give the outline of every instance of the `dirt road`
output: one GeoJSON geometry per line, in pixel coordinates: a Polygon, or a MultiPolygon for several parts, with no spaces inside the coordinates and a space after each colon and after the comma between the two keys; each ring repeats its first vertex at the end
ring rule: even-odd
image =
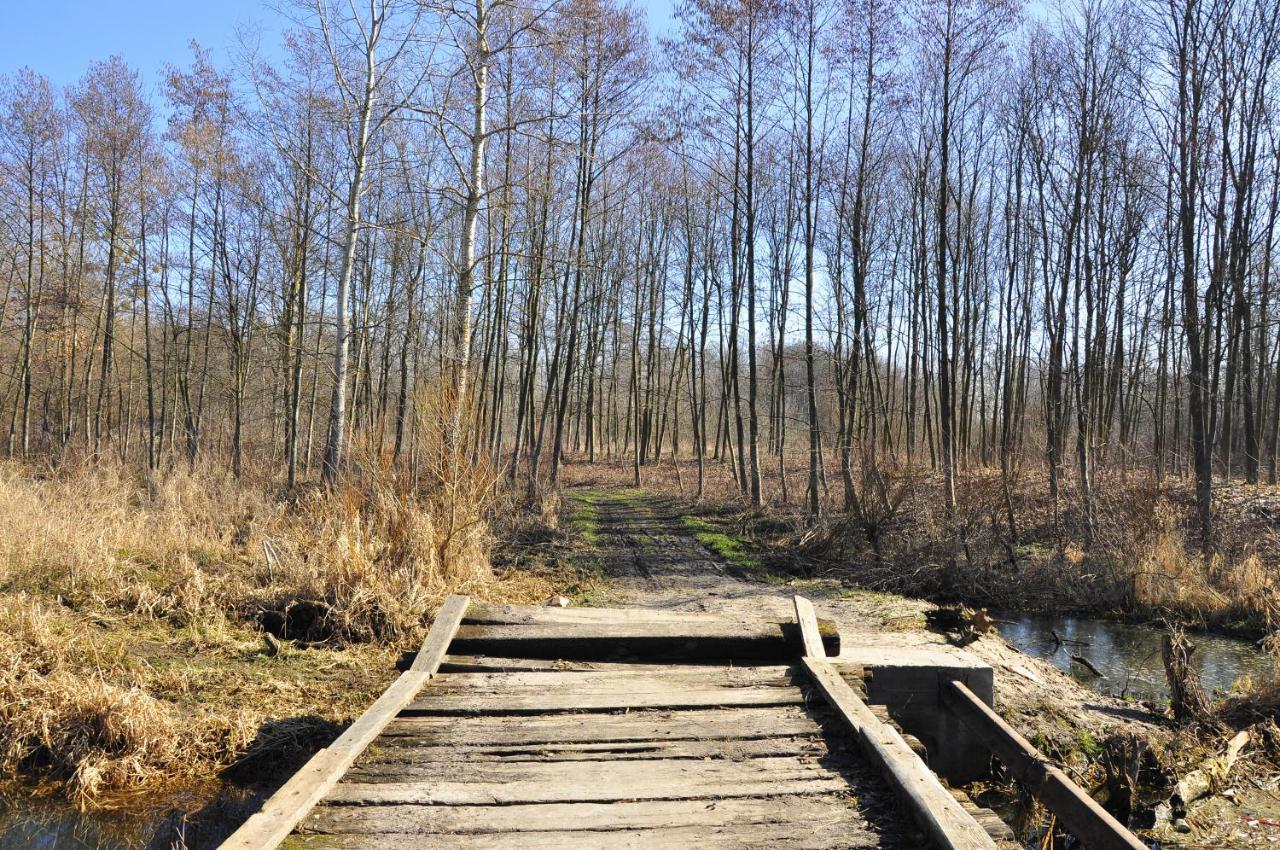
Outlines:
{"type": "MultiPolygon", "coordinates": [[[[593,604],[648,606],[715,612],[733,616],[767,615],[791,616],[794,593],[812,598],[819,615],[837,621],[844,645],[948,648],[946,636],[925,629],[925,613],[936,606],[929,602],[845,587],[833,580],[814,580],[768,575],[731,525],[691,514],[675,499],[635,489],[578,488],[567,492],[568,525],[583,539],[588,557],[600,570],[606,590],[593,604]]],[[[1067,763],[1097,756],[1096,748],[1110,736],[1135,734],[1158,740],[1167,732],[1139,707],[1099,695],[1073,681],[1049,663],[1019,653],[994,633],[969,644],[965,649],[995,668],[997,709],[1028,738],[1041,741],[1067,763]]]]}

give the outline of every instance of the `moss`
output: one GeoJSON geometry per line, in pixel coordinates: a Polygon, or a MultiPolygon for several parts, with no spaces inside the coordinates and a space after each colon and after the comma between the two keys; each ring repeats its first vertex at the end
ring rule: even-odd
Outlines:
{"type": "Polygon", "coordinates": [[[1075,740],[1078,750],[1090,758],[1096,758],[1101,755],[1103,748],[1087,730],[1082,729],[1076,732],[1075,740]]]}

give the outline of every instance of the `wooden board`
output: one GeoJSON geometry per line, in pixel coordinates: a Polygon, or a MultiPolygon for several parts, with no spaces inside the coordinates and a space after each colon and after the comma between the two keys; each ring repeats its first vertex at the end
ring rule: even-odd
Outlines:
{"type": "MultiPolygon", "coordinates": [[[[835,794],[849,791],[847,780],[839,775],[822,775],[812,772],[782,776],[766,775],[762,771],[724,777],[708,771],[691,771],[681,774],[669,772],[655,773],[653,764],[645,763],[642,775],[624,775],[613,771],[607,779],[596,782],[585,781],[562,769],[553,780],[542,779],[513,782],[452,782],[428,779],[418,782],[382,783],[343,783],[334,788],[329,798],[332,802],[353,805],[505,805],[517,803],[604,802],[651,799],[720,799],[805,794],[835,794]]],[[[609,763],[614,771],[623,763],[609,763]]]]}
{"type": "Polygon", "coordinates": [[[745,667],[707,666],[664,667],[625,665],[613,669],[572,671],[554,670],[526,671],[491,671],[456,673],[440,673],[433,682],[432,692],[464,689],[476,691],[486,690],[507,692],[513,689],[544,689],[548,687],[583,687],[605,685],[633,686],[659,682],[678,686],[689,683],[700,683],[726,687],[756,685],[790,686],[796,684],[792,668],[780,665],[745,667]]]}
{"type": "Polygon", "coordinates": [[[793,603],[797,622],[801,632],[804,655],[815,658],[826,658],[827,654],[823,644],[820,630],[814,607],[808,599],[796,594],[793,598],[793,603]]]}
{"type": "Polygon", "coordinates": [[[459,745],[492,744],[496,743],[526,745],[550,743],[700,740],[704,738],[762,738],[811,734],[819,729],[802,706],[742,707],[734,709],[665,710],[626,714],[600,714],[591,716],[589,724],[576,715],[522,716],[517,723],[502,715],[401,717],[389,724],[380,740],[386,744],[398,738],[422,741],[442,741],[459,745]]]}
{"type": "MultiPolygon", "coordinates": [[[[668,759],[646,762],[634,760],[584,759],[567,766],[557,761],[458,761],[422,764],[364,762],[352,768],[344,778],[343,784],[395,784],[414,785],[435,783],[466,784],[561,782],[569,780],[595,786],[593,793],[608,794],[618,786],[639,787],[664,784],[672,786],[687,782],[726,783],[744,781],[839,778],[848,762],[830,758],[823,760],[804,755],[784,755],[735,760],[721,759],[684,760],[668,759]]],[[[625,793],[603,799],[630,799],[625,793]]]]}
{"type": "MultiPolygon", "coordinates": [[[[786,660],[796,657],[803,647],[798,625],[794,622],[758,621],[742,622],[723,620],[705,615],[690,615],[687,620],[663,620],[610,622],[537,622],[518,624],[464,624],[459,630],[451,649],[458,654],[501,655],[525,658],[571,658],[583,660],[635,659],[715,659],[786,660]]],[[[829,631],[822,636],[829,652],[838,652],[839,634],[829,631]]]]}
{"type": "Polygon", "coordinates": [[[375,807],[331,805],[318,806],[300,827],[303,832],[336,833],[466,833],[530,832],[542,829],[562,829],[571,824],[574,829],[591,831],[665,828],[687,826],[716,826],[776,823],[809,823],[811,827],[858,820],[860,816],[853,808],[830,805],[825,798],[808,796],[781,796],[762,799],[748,798],[724,799],[712,805],[700,800],[664,800],[581,803],[520,804],[505,806],[430,806],[396,805],[375,807]]]}
{"type": "Polygon", "coordinates": [[[790,687],[743,687],[699,688],[690,687],[640,691],[625,690],[492,694],[432,694],[415,701],[403,710],[405,715],[424,714],[537,714],[551,712],[606,712],[655,708],[681,709],[707,707],[803,705],[806,699],[798,689],[790,687]]]}
{"type": "Polygon", "coordinates": [[[549,658],[515,658],[496,655],[468,655],[448,654],[440,667],[441,672],[455,673],[462,672],[603,672],[613,670],[641,672],[693,670],[703,672],[712,672],[724,669],[742,669],[746,665],[729,662],[711,662],[707,660],[673,659],[655,663],[644,663],[637,661],[614,661],[549,658]]]}
{"type": "Polygon", "coordinates": [[[453,763],[578,761],[582,760],[727,759],[739,760],[767,756],[816,756],[828,753],[827,742],[816,736],[775,737],[759,739],[709,739],[678,741],[654,741],[562,743],[519,746],[505,745],[466,746],[448,742],[431,745],[392,743],[385,736],[368,753],[363,765],[453,763]]]}
{"type": "Polygon", "coordinates": [[[829,833],[806,832],[804,824],[693,826],[599,832],[572,830],[460,835],[454,834],[361,834],[294,836],[287,846],[291,848],[323,850],[403,850],[407,847],[422,850],[561,850],[565,848],[589,848],[593,850],[654,850],[658,848],[697,848],[701,850],[763,850],[774,848],[798,850],[838,847],[842,850],[866,850],[883,846],[876,836],[865,831],[854,831],[859,824],[838,822],[829,825],[829,833]]]}
{"type": "Polygon", "coordinates": [[[1142,850],[1146,845],[1078,786],[1059,768],[1048,761],[1027,741],[966,687],[958,682],[947,682],[943,689],[943,698],[962,720],[1007,767],[1013,776],[1055,813],[1061,824],[1087,846],[1096,850],[1142,850]]]}

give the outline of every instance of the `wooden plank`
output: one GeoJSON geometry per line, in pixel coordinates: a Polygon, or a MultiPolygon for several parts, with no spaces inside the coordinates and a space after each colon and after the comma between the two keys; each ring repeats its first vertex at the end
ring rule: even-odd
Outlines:
{"type": "Polygon", "coordinates": [[[602,803],[517,804],[506,806],[432,806],[398,805],[375,806],[319,805],[298,828],[300,832],[339,833],[475,833],[526,832],[567,829],[598,831],[693,826],[713,827],[734,824],[792,823],[824,823],[862,818],[850,799],[842,796],[784,796],[760,799],[748,798],[725,799],[711,806],[704,800],[655,800],[602,803]]]}
{"type": "Polygon", "coordinates": [[[872,760],[902,797],[912,815],[944,850],[976,850],[981,847],[995,850],[996,845],[989,835],[960,805],[894,729],[881,723],[829,662],[806,657],[802,662],[827,700],[849,725],[867,756],[872,760]]]}
{"type": "Polygon", "coordinates": [[[827,657],[817,622],[816,613],[812,604],[808,599],[799,595],[793,595],[793,602],[797,621],[801,630],[802,642],[805,656],[822,659],[827,657]]]}
{"type": "Polygon", "coordinates": [[[754,686],[789,687],[794,685],[791,668],[783,666],[761,667],[697,667],[689,669],[664,669],[564,672],[556,671],[457,673],[441,673],[433,681],[431,693],[517,693],[529,690],[571,689],[576,692],[626,689],[645,690],[660,687],[682,688],[697,685],[704,687],[741,687],[754,686]]]}
{"type": "MultiPolygon", "coordinates": [[[[513,625],[462,625],[452,647],[460,654],[495,655],[529,658],[567,658],[603,660],[628,656],[656,658],[712,659],[717,658],[789,660],[802,648],[799,628],[795,623],[762,621],[743,623],[708,618],[685,622],[561,623],[540,623],[513,625]]],[[[822,638],[830,650],[838,650],[839,637],[830,623],[822,638]]]]}
{"type": "Polygon", "coordinates": [[[501,744],[530,745],[555,743],[699,740],[705,738],[757,739],[821,733],[820,726],[799,705],[775,708],[743,707],[732,709],[699,709],[675,711],[643,711],[626,714],[600,714],[591,717],[588,724],[576,715],[523,716],[518,723],[500,715],[460,716],[414,716],[397,718],[384,731],[380,745],[386,745],[398,738],[465,745],[501,744]]]}
{"type": "Polygon", "coordinates": [[[960,682],[951,681],[943,685],[943,701],[1030,792],[1052,810],[1062,825],[1091,850],[1140,850],[1146,846],[1055,766],[1050,763],[1027,741],[960,682]]]}
{"type": "MultiPolygon", "coordinates": [[[[795,775],[771,775],[753,771],[750,775],[720,776],[713,773],[689,772],[683,775],[647,774],[620,780],[616,773],[625,763],[610,763],[611,775],[588,782],[574,775],[523,781],[452,782],[428,777],[416,782],[386,783],[343,782],[334,788],[329,798],[334,803],[361,805],[506,805],[518,803],[603,802],[652,799],[714,799],[839,793],[849,791],[848,783],[842,776],[807,772],[795,775]]],[[[652,772],[654,763],[641,763],[640,767],[652,772]]]]}
{"type": "Polygon", "coordinates": [[[637,694],[681,694],[691,690],[738,690],[756,687],[763,689],[794,689],[796,683],[784,669],[775,673],[744,671],[739,672],[671,673],[439,673],[419,698],[422,703],[445,696],[473,696],[477,700],[496,698],[522,699],[526,696],[552,693],[563,696],[628,693],[637,694]]]}
{"type": "Polygon", "coordinates": [[[601,759],[621,760],[690,759],[745,759],[765,756],[822,755],[829,751],[826,742],[819,736],[774,737],[759,739],[708,739],[684,741],[650,741],[561,743],[519,746],[505,745],[466,746],[456,744],[446,739],[435,745],[386,744],[387,738],[383,735],[353,769],[371,765],[434,763],[546,761],[571,761],[601,759]]]}
{"type": "Polygon", "coordinates": [[[647,672],[678,670],[690,670],[711,671],[725,669],[734,669],[739,666],[730,662],[714,663],[700,663],[696,660],[684,662],[669,660],[658,663],[567,659],[519,658],[496,656],[451,654],[442,661],[441,672],[596,672],[618,671],[647,672]]]}
{"type": "Polygon", "coordinates": [[[512,760],[501,759],[451,760],[432,762],[386,761],[372,760],[359,762],[348,771],[343,781],[354,783],[387,783],[416,781],[422,779],[441,779],[459,783],[537,780],[559,782],[568,776],[597,775],[604,781],[612,781],[635,774],[646,778],[659,774],[684,779],[690,776],[737,776],[745,780],[770,779],[774,774],[765,771],[788,771],[807,776],[816,767],[825,776],[832,772],[848,771],[856,767],[849,754],[799,752],[761,753],[754,757],[732,758],[684,758],[614,759],[607,753],[584,754],[571,763],[553,759],[534,759],[512,760]]]}
{"type": "Polygon", "coordinates": [[[225,850],[258,850],[277,846],[309,810],[330,791],[359,755],[415,696],[421,687],[434,674],[447,649],[451,638],[458,628],[469,601],[467,597],[449,597],[433,624],[419,654],[425,657],[423,663],[403,673],[333,744],[317,753],[265,802],[261,810],[248,818],[221,846],[225,850]]]}
{"type": "MultiPolygon", "coordinates": [[[[660,760],[644,763],[633,761],[583,760],[568,768],[557,762],[485,762],[420,765],[374,765],[350,771],[339,786],[376,785],[380,787],[424,785],[436,782],[451,786],[530,783],[575,784],[595,787],[593,792],[607,795],[596,799],[632,799],[627,792],[633,788],[685,785],[692,783],[719,784],[781,780],[845,779],[845,773],[855,765],[846,758],[831,758],[820,761],[808,756],[779,756],[736,761],[718,760],[660,760]]],[[[541,798],[525,802],[548,802],[541,798]]],[[[517,797],[506,802],[521,802],[517,797]]]]}
{"type": "Polygon", "coordinates": [[[507,605],[477,604],[470,607],[464,622],[470,624],[514,625],[531,624],[572,624],[591,623],[615,625],[625,623],[684,623],[697,620],[713,620],[724,622],[733,619],[707,612],[652,608],[608,608],[507,605]]]}
{"type": "Polygon", "coordinates": [[[765,706],[802,705],[806,699],[798,687],[747,687],[674,688],[645,692],[624,690],[574,693],[552,692],[526,692],[511,694],[424,694],[403,710],[405,714],[439,714],[458,715],[481,714],[537,714],[551,712],[602,712],[658,708],[681,709],[704,707],[765,706]]]}
{"type": "Polygon", "coordinates": [[[651,829],[592,831],[568,829],[517,833],[464,834],[437,833],[399,834],[326,834],[293,836],[286,846],[298,850],[404,850],[407,846],[419,850],[563,850],[567,848],[598,850],[652,850],[656,848],[698,848],[702,850],[762,850],[785,847],[789,850],[818,850],[823,847],[844,850],[866,850],[882,846],[880,838],[860,821],[835,821],[825,825],[831,834],[814,834],[802,824],[783,823],[773,824],[668,827],[651,829]]]}
{"type": "Polygon", "coordinates": [[[469,596],[450,595],[437,613],[432,627],[415,657],[410,669],[414,671],[425,671],[432,675],[436,673],[470,606],[469,596]]]}

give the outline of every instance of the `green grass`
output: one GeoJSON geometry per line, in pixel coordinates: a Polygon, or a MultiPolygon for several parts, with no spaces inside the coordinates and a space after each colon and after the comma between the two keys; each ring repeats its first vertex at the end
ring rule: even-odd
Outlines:
{"type": "Polygon", "coordinates": [[[703,518],[686,515],[681,517],[681,524],[704,546],[726,561],[766,580],[776,580],[781,577],[768,575],[760,558],[751,551],[750,544],[741,538],[727,533],[703,518]]]}
{"type": "Polygon", "coordinates": [[[576,507],[569,515],[568,520],[571,527],[583,540],[593,547],[597,545],[600,539],[599,510],[595,502],[588,498],[574,496],[576,507]]]}
{"type": "Polygon", "coordinates": [[[1091,758],[1096,758],[1102,753],[1103,749],[1102,745],[1088,731],[1081,729],[1076,734],[1076,743],[1079,750],[1087,756],[1091,758]]]}
{"type": "Polygon", "coordinates": [[[618,490],[595,490],[589,491],[589,495],[583,497],[597,503],[603,502],[625,504],[635,503],[643,499],[646,494],[644,490],[633,488],[626,488],[618,490]]]}

